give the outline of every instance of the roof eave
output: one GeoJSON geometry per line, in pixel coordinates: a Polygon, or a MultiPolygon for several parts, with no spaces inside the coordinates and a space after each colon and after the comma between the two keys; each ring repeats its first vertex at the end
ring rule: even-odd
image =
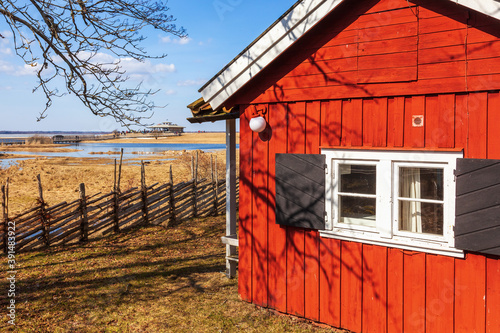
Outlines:
{"type": "MultiPolygon", "coordinates": [[[[306,33],[341,3],[346,0],[303,0],[298,2],[291,8],[242,52],[211,79],[199,90],[205,101],[209,103],[214,110],[219,108],[242,87],[266,67],[296,41],[306,33]]],[[[447,0],[455,3],[500,20],[500,3],[495,0],[447,0]]]]}
{"type": "Polygon", "coordinates": [[[214,122],[223,120],[236,119],[240,116],[239,112],[230,112],[232,113],[222,114],[210,115],[204,116],[200,116],[188,118],[186,119],[191,123],[199,123],[214,122]]]}
{"type": "Polygon", "coordinates": [[[224,102],[268,65],[277,57],[314,26],[332,10],[345,0],[310,0],[308,1],[299,1],[276,23],[255,41],[227,66],[206,84],[200,91],[205,101],[209,102],[213,109],[218,109],[224,102]]]}

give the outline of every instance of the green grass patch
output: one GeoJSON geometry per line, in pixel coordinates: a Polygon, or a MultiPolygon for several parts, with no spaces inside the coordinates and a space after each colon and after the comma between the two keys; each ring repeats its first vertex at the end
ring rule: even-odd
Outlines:
{"type": "MultiPolygon", "coordinates": [[[[317,327],[310,323],[285,316],[276,315],[269,311],[239,300],[237,292],[237,279],[227,279],[223,272],[225,268],[225,248],[220,239],[225,229],[225,217],[190,220],[171,228],[159,226],[140,228],[83,244],[52,248],[41,251],[18,254],[16,258],[18,265],[16,287],[16,326],[12,327],[7,321],[7,300],[8,281],[3,276],[0,282],[0,312],[1,316],[0,331],[27,332],[264,332],[336,332],[330,329],[317,327]]],[[[2,272],[8,271],[6,257],[2,256],[2,272]]]]}

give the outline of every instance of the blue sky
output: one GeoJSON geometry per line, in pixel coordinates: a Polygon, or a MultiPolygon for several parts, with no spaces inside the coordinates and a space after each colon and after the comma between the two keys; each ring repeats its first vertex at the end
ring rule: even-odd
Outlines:
{"type": "MultiPolygon", "coordinates": [[[[295,3],[295,0],[211,0],[205,1],[169,0],[170,14],[177,18],[177,24],[187,29],[189,37],[183,40],[150,29],[146,33],[147,39],[144,45],[150,54],[168,53],[164,59],[141,63],[123,62],[135,82],[144,81],[147,88],[162,89],[153,99],[157,105],[166,105],[164,109],[159,109],[148,122],[155,123],[168,120],[186,127],[186,131],[210,130],[225,130],[225,123],[191,124],[185,120],[190,114],[186,106],[201,96],[197,91],[205,82],[212,77],[295,3]]],[[[13,52],[11,34],[2,19],[0,23],[0,33],[7,38],[0,39],[0,130],[47,131],[72,130],[77,131],[109,131],[122,128],[113,120],[94,116],[75,98],[71,96],[55,99],[46,119],[36,122],[37,114],[43,109],[45,100],[41,93],[32,93],[36,81],[34,75],[13,52]]]]}

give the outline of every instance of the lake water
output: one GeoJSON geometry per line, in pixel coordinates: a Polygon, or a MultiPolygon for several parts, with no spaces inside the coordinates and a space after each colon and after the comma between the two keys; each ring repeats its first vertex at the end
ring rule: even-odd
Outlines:
{"type": "MultiPolygon", "coordinates": [[[[74,152],[54,152],[50,153],[42,152],[29,152],[21,151],[17,152],[11,151],[5,152],[9,154],[26,155],[33,155],[33,158],[40,156],[55,157],[108,158],[119,158],[119,155],[101,154],[92,154],[92,153],[119,152],[123,147],[124,151],[124,159],[141,157],[141,152],[145,155],[163,152],[169,150],[173,151],[190,150],[201,150],[206,152],[222,150],[226,148],[225,144],[166,144],[144,143],[112,143],[101,142],[97,143],[82,143],[66,146],[63,148],[77,149],[80,151],[74,152]]],[[[18,158],[0,160],[0,167],[6,167],[16,163],[16,160],[30,159],[28,158],[18,158]]]]}

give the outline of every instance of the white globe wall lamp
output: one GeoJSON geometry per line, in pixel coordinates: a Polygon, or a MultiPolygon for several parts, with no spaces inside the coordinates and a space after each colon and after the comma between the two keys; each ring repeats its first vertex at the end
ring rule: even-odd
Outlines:
{"type": "Polygon", "coordinates": [[[267,123],[265,119],[261,116],[259,116],[251,119],[249,123],[250,129],[255,132],[259,133],[263,132],[266,128],[267,127],[267,123]]]}

